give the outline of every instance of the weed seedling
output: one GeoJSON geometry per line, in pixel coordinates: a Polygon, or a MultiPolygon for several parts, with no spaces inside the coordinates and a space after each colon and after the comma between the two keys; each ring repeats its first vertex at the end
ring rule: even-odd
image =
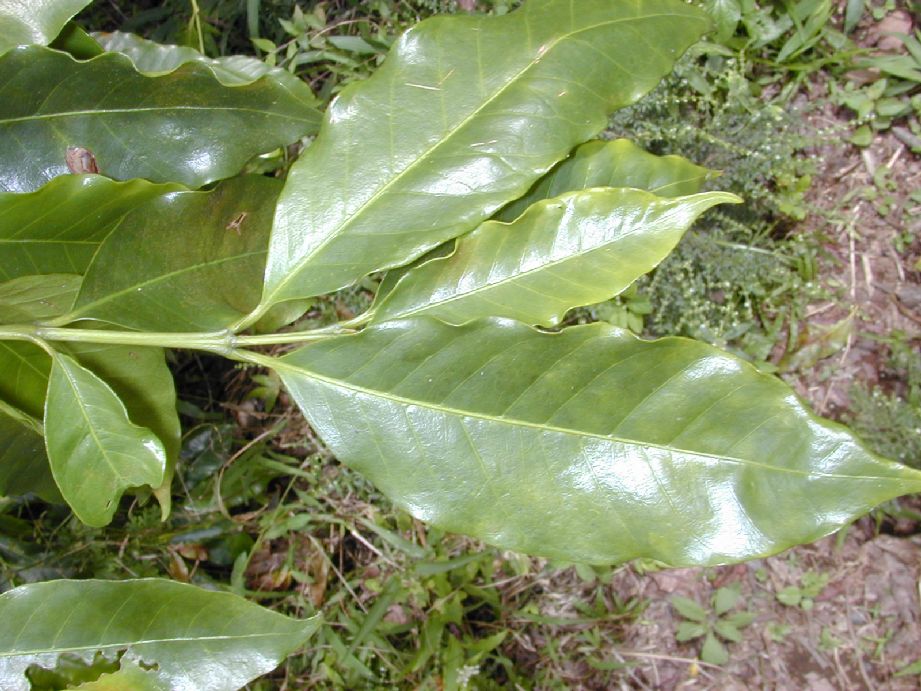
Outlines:
{"type": "Polygon", "coordinates": [[[740,642],[743,637],[741,630],[752,623],[757,615],[749,611],[732,612],[741,596],[737,585],[718,588],[713,596],[710,609],[706,608],[694,600],[680,596],[672,596],[671,604],[684,620],[679,623],[676,633],[676,641],[685,642],[700,638],[704,639],[699,656],[703,662],[718,665],[726,664],[730,659],[729,654],[721,640],[730,643],[740,642]]]}
{"type": "Polygon", "coordinates": [[[799,607],[807,612],[814,607],[814,598],[818,596],[828,583],[830,575],[808,571],[802,575],[799,585],[788,586],[777,592],[776,597],[781,604],[792,607],[799,607]]]}

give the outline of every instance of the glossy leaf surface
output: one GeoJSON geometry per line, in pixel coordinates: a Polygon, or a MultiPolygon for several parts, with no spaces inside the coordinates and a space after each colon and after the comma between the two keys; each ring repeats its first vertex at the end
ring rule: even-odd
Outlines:
{"type": "Polygon", "coordinates": [[[532,0],[516,12],[502,17],[456,17],[428,19],[403,35],[381,68],[368,81],[345,88],[329,108],[318,138],[293,167],[277,210],[266,274],[265,304],[325,293],[353,282],[371,271],[405,264],[434,246],[472,229],[499,208],[527,191],[531,184],[576,145],[602,130],[611,111],[635,101],[669,71],[675,59],[708,28],[708,21],[701,11],[676,0],[651,0],[641,3],[613,3],[608,0],[583,0],[576,10],[569,0],[532,0]]]}
{"type": "Polygon", "coordinates": [[[156,184],[141,180],[119,182],[97,175],[62,175],[32,193],[22,194],[0,191],[0,280],[9,280],[26,274],[84,273],[100,243],[127,212],[148,200],[186,188],[173,184],[156,184]]]}
{"type": "Polygon", "coordinates": [[[105,382],[68,355],[58,353],[53,357],[44,417],[46,448],[53,476],[64,498],[81,521],[93,527],[107,525],[116,509],[118,500],[126,489],[147,485],[157,487],[162,484],[167,466],[166,452],[162,443],[149,429],[132,424],[123,403],[105,382]]]}
{"type": "Polygon", "coordinates": [[[114,179],[144,178],[157,182],[177,182],[195,187],[236,174],[251,157],[290,143],[315,131],[320,114],[269,77],[241,86],[224,86],[208,66],[189,62],[167,75],[152,77],[140,74],[127,57],[111,52],[81,63],[64,53],[39,47],[17,48],[0,57],[0,190],[30,192],[57,175],[69,173],[65,158],[68,148],[85,148],[94,156],[99,172],[114,179]]]}
{"type": "Polygon", "coordinates": [[[275,203],[282,184],[280,180],[258,176],[230,178],[211,191],[174,193],[148,201],[126,216],[100,247],[86,275],[73,312],[59,321],[92,318],[123,326],[158,331],[190,331],[223,329],[258,304],[266,250],[275,203]]]}
{"type": "Polygon", "coordinates": [[[123,581],[63,580],[25,585],[0,595],[0,680],[4,691],[20,691],[30,688],[24,672],[31,663],[52,668],[60,652],[70,652],[90,660],[97,650],[112,658],[119,650],[128,649],[121,661],[146,667],[160,687],[175,690],[233,691],[274,668],[290,653],[304,645],[319,625],[318,617],[297,621],[258,606],[237,596],[161,579],[140,579],[123,581]]]}
{"type": "MultiPolygon", "coordinates": [[[[172,376],[166,364],[163,350],[159,348],[83,343],[57,344],[57,346],[104,380],[115,392],[126,408],[130,419],[134,424],[149,428],[163,444],[167,455],[167,469],[157,496],[166,511],[169,504],[168,488],[179,453],[181,432],[175,401],[176,395],[172,376]]],[[[51,358],[38,346],[22,341],[0,341],[0,386],[0,404],[6,403],[34,420],[42,420],[51,365],[51,358]]],[[[14,459],[11,451],[6,457],[9,463],[15,462],[41,476],[51,477],[43,442],[40,454],[27,453],[14,459]]]]}
{"type": "MultiPolygon", "coordinates": [[[[535,183],[531,190],[521,198],[512,202],[497,213],[493,220],[512,222],[533,204],[565,193],[596,187],[628,187],[646,190],[658,196],[668,198],[695,194],[699,192],[705,181],[716,174],[677,156],[655,156],[627,140],[619,139],[612,141],[591,141],[576,148],[572,155],[560,163],[535,183]]],[[[388,272],[378,288],[376,302],[380,303],[405,274],[427,261],[453,254],[456,242],[448,242],[416,260],[412,264],[396,268],[388,272]]]]}
{"type": "Polygon", "coordinates": [[[502,547],[574,561],[606,563],[647,556],[674,565],[713,564],[759,557],[825,535],[882,501],[921,488],[921,472],[871,456],[843,427],[813,417],[785,384],[706,344],[683,339],[639,340],[623,330],[600,324],[569,328],[558,334],[544,334],[515,322],[486,319],[455,328],[428,318],[372,326],[360,334],[314,343],[282,358],[277,368],[301,409],[337,457],[370,478],[384,493],[415,516],[449,530],[470,534],[502,547]]]}
{"type": "Polygon", "coordinates": [[[490,220],[458,241],[453,255],[429,261],[407,272],[374,310],[376,321],[426,314],[456,324],[487,316],[507,317],[532,324],[557,325],[569,309],[610,299],[660,263],[671,251],[697,216],[715,204],[740,201],[734,195],[716,192],[664,200],[639,189],[597,188],[568,193],[536,204],[510,224],[490,220]]]}
{"type": "Polygon", "coordinates": [[[17,410],[0,399],[0,496],[22,495],[32,491],[47,501],[56,502],[63,501],[52,477],[45,453],[42,425],[40,421],[17,410]]]}
{"type": "Polygon", "coordinates": [[[125,406],[132,423],[151,430],[162,444],[166,453],[166,469],[160,484],[153,487],[155,495],[161,506],[164,519],[169,514],[171,501],[170,488],[181,446],[181,428],[176,406],[176,391],[173,377],[166,363],[164,350],[160,348],[86,343],[72,343],[62,347],[82,364],[104,380],[114,391],[125,406]]]}
{"type": "Polygon", "coordinates": [[[0,54],[18,45],[37,44],[48,44],[55,38],[64,26],[74,15],[91,2],[91,0],[0,0],[0,54]]]}
{"type": "Polygon", "coordinates": [[[71,309],[83,277],[72,274],[46,274],[44,275],[27,275],[0,284],[0,324],[24,324],[57,316],[71,309]]]}
{"type": "Polygon", "coordinates": [[[273,67],[254,57],[239,55],[228,56],[212,59],[187,46],[160,44],[130,33],[116,31],[109,33],[98,33],[94,37],[106,51],[123,53],[128,56],[140,72],[147,74],[163,74],[171,72],[183,64],[194,62],[208,66],[221,83],[230,86],[249,84],[264,76],[268,75],[309,107],[315,107],[318,102],[307,84],[285,69],[273,67]]]}
{"type": "Polygon", "coordinates": [[[678,156],[655,156],[625,138],[611,141],[592,141],[579,146],[570,157],[561,162],[535,184],[529,192],[500,211],[495,218],[507,222],[513,221],[534,203],[569,192],[595,187],[625,187],[641,189],[666,198],[690,195],[699,192],[704,183],[717,174],[678,156]]]}

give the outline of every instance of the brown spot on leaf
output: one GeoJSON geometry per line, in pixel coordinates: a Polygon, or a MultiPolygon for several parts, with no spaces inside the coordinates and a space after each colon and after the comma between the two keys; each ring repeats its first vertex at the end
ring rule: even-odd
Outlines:
{"type": "Polygon", "coordinates": [[[88,149],[81,147],[68,147],[65,156],[66,165],[72,174],[98,174],[99,170],[97,164],[94,154],[88,149]]]}

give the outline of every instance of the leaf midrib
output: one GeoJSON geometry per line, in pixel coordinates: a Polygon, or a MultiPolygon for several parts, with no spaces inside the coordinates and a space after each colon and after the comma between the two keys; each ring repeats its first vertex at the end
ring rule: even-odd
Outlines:
{"type": "Polygon", "coordinates": [[[848,479],[878,482],[882,479],[889,480],[897,480],[897,478],[805,471],[794,468],[770,465],[748,459],[685,449],[648,442],[644,442],[620,437],[564,428],[553,425],[536,423],[515,418],[490,415],[483,413],[455,408],[420,399],[412,399],[386,392],[359,386],[343,380],[324,376],[289,363],[283,360],[267,357],[258,359],[271,368],[284,370],[319,381],[334,387],[343,388],[361,394],[385,399],[401,405],[425,408],[449,415],[474,418],[498,424],[505,424],[580,437],[585,437],[632,446],[639,446],[663,450],[669,453],[687,454],[716,461],[764,469],[770,471],[808,477],[820,477],[834,479],[848,479]]]}
{"type": "MultiPolygon", "coordinates": [[[[57,366],[61,369],[71,389],[87,428],[102,457],[111,470],[114,477],[119,478],[121,485],[128,481],[128,477],[118,470],[110,456],[106,447],[101,441],[94,425],[89,415],[78,385],[71,372],[70,366],[64,361],[64,357],[58,353],[55,357],[57,366]]],[[[102,385],[108,388],[104,381],[99,380],[102,385]]],[[[127,420],[127,411],[123,409],[124,415],[127,420]]]]}
{"type": "Polygon", "coordinates": [[[281,637],[286,639],[292,634],[271,632],[267,633],[232,635],[234,634],[206,636],[198,636],[174,637],[100,644],[88,644],[80,646],[30,649],[32,650],[0,651],[0,659],[40,654],[74,652],[118,648],[130,648],[138,646],[168,643],[178,643],[204,641],[245,640],[259,638],[281,637]]]}
{"type": "Polygon", "coordinates": [[[205,112],[224,111],[255,114],[300,122],[313,122],[315,118],[306,118],[289,115],[269,109],[260,110],[252,108],[217,106],[196,106],[181,105],[177,106],[146,107],[140,108],[114,108],[72,111],[67,111],[10,118],[0,120],[0,127],[7,125],[19,123],[72,117],[91,116],[102,116],[126,114],[153,113],[182,111],[205,112]]]}
{"type": "MultiPolygon", "coordinates": [[[[636,225],[630,230],[619,234],[600,243],[578,252],[541,264],[529,269],[501,276],[496,280],[489,280],[466,291],[459,290],[444,299],[430,302],[406,312],[400,312],[394,317],[387,318],[401,318],[422,314],[431,309],[441,307],[452,302],[473,296],[514,283],[525,277],[551,269],[559,265],[582,258],[592,253],[611,249],[612,245],[639,232],[641,228],[636,225]]],[[[667,218],[672,210],[668,206],[676,206],[671,203],[665,203],[658,206],[667,206],[656,222],[660,223],[667,218]]],[[[483,232],[489,232],[488,226],[493,223],[508,226],[512,225],[499,221],[489,221],[476,231],[486,227],[483,232]]],[[[436,259],[432,262],[432,266],[439,262],[445,262],[449,261],[456,254],[436,259]]],[[[395,296],[397,285],[382,303],[382,307],[386,304],[387,300],[395,296]]],[[[407,279],[412,275],[409,271],[400,282],[407,279]]],[[[671,202],[671,200],[658,200],[661,202],[671,202]]],[[[718,193],[702,193],[709,195],[718,193]]]]}
{"type": "Polygon", "coordinates": [[[264,255],[267,250],[256,251],[238,254],[232,256],[195,264],[163,274],[142,282],[133,284],[121,290],[107,294],[93,301],[77,306],[68,314],[56,319],[54,323],[71,321],[88,310],[96,308],[109,302],[147,287],[153,286],[178,276],[206,268],[217,266],[225,263],[244,260],[254,256],[264,255]]]}
{"type": "MultiPolygon", "coordinates": [[[[526,73],[556,48],[559,43],[582,33],[607,26],[634,21],[645,21],[662,17],[674,17],[674,14],[656,13],[601,22],[558,36],[542,51],[538,48],[534,57],[487,99],[456,125],[447,132],[445,136],[422,153],[405,168],[389,180],[373,194],[332,233],[321,243],[292,266],[287,268],[285,277],[261,301],[262,305],[271,304],[275,296],[282,292],[285,288],[312,258],[343,233],[368,207],[372,205],[413,170],[431,157],[433,153],[448,143],[487,107],[499,98],[526,73]]],[[[687,15],[688,20],[699,18],[693,15],[687,15]]],[[[525,16],[523,22],[527,25],[529,17],[525,16]]]]}

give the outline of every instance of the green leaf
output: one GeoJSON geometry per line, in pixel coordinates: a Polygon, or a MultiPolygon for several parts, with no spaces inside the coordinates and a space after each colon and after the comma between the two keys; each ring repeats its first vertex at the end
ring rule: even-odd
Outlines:
{"type": "Polygon", "coordinates": [[[18,45],[37,44],[48,44],[54,39],[64,26],[74,15],[91,2],[91,0],[1,0],[0,5],[0,54],[18,45]]]}
{"type": "Polygon", "coordinates": [[[97,41],[75,22],[71,21],[67,23],[61,32],[49,46],[55,49],[66,52],[78,59],[89,59],[105,52],[97,41]]]}
{"type": "MultiPolygon", "coordinates": [[[[176,395],[172,376],[166,364],[164,350],[159,348],[82,343],[56,344],[59,349],[70,355],[105,381],[123,402],[133,423],[151,429],[162,442],[167,454],[167,468],[162,484],[163,490],[156,493],[166,513],[169,506],[169,486],[180,449],[181,430],[175,403],[176,395]]],[[[0,341],[0,371],[4,372],[4,377],[0,377],[0,404],[5,402],[33,419],[40,420],[43,415],[52,359],[39,347],[30,343],[13,341],[0,341]]],[[[36,460],[47,466],[43,445],[41,457],[36,460]]],[[[17,463],[31,463],[27,458],[18,458],[17,463]]],[[[60,494],[54,494],[60,502],[60,494]]]]}
{"type": "Polygon", "coordinates": [[[0,341],[0,370],[3,374],[0,378],[0,398],[30,416],[40,420],[43,416],[45,395],[50,367],[50,357],[36,345],[23,341],[0,341]]]}
{"type": "Polygon", "coordinates": [[[100,243],[127,212],[146,201],[187,188],[173,184],[155,184],[142,180],[119,182],[97,175],[64,175],[53,180],[34,192],[25,194],[0,192],[0,280],[9,280],[26,274],[85,273],[100,243]]]}
{"type": "Polygon", "coordinates": [[[712,633],[709,633],[705,639],[704,643],[701,650],[701,660],[707,663],[715,665],[723,665],[729,662],[730,658],[728,653],[725,648],[716,638],[712,633]]]}
{"type": "Polygon", "coordinates": [[[704,13],[678,0],[649,0],[641,4],[583,0],[575,12],[569,0],[533,0],[512,14],[499,17],[445,17],[426,20],[404,34],[381,68],[367,81],[347,87],[329,107],[318,138],[293,167],[275,217],[262,305],[330,292],[373,271],[403,265],[446,240],[464,234],[518,196],[576,145],[603,130],[611,111],[634,102],[668,72],[676,58],[708,28],[704,13]]]}
{"type": "Polygon", "coordinates": [[[390,498],[417,517],[448,530],[470,534],[502,547],[576,562],[611,563],[644,556],[675,565],[708,565],[755,558],[822,537],[888,498],[921,489],[921,472],[874,457],[841,426],[813,417],[784,383],[707,344],[675,338],[644,342],[621,330],[598,323],[547,334],[507,320],[483,320],[456,327],[423,318],[381,324],[357,334],[318,341],[277,360],[259,356],[259,362],[276,368],[301,410],[338,458],[364,474],[390,498]]]}
{"type": "Polygon", "coordinates": [[[25,324],[33,321],[55,317],[71,309],[82,280],[82,276],[70,274],[46,274],[44,275],[27,275],[0,284],[0,324],[25,324]]]}
{"type": "Polygon", "coordinates": [[[724,621],[739,629],[747,627],[757,618],[757,614],[750,612],[736,612],[724,618],[724,621]]]}
{"type": "Polygon", "coordinates": [[[731,642],[740,642],[743,637],[740,631],[729,621],[718,620],[714,624],[714,632],[725,640],[731,642]]]}
{"type": "Polygon", "coordinates": [[[115,672],[102,674],[97,680],[84,683],[74,687],[80,691],[171,691],[168,687],[158,683],[156,672],[151,670],[145,670],[130,662],[123,662],[120,669],[115,672]]]}
{"type": "Polygon", "coordinates": [[[641,190],[602,188],[568,193],[536,204],[510,224],[490,220],[457,241],[456,251],[448,257],[431,260],[408,272],[373,310],[376,321],[426,314],[455,324],[486,316],[502,316],[532,324],[557,325],[570,308],[600,302],[618,294],[665,259],[698,215],[715,204],[739,202],[734,195],[716,192],[663,200],[641,190]]]}
{"type": "Polygon", "coordinates": [[[865,0],[847,0],[846,4],[844,29],[847,34],[852,32],[859,22],[864,12],[865,4],[865,0]]]}
{"type": "Polygon", "coordinates": [[[677,627],[675,637],[678,642],[686,642],[706,635],[708,631],[707,627],[702,623],[691,621],[680,621],[677,627]]]}
{"type": "Polygon", "coordinates": [[[918,659],[900,670],[893,675],[895,677],[900,677],[921,674],[921,659],[918,659]]]}
{"type": "Polygon", "coordinates": [[[115,179],[146,178],[156,182],[179,182],[194,188],[235,174],[254,156],[291,143],[316,129],[319,114],[267,75],[250,84],[230,87],[222,84],[208,66],[188,62],[167,75],[151,77],[140,74],[128,58],[113,52],[80,62],[63,53],[39,47],[16,48],[0,58],[0,190],[28,193],[52,178],[67,173],[66,149],[77,147],[89,150],[100,173],[115,179]]]}
{"type": "Polygon", "coordinates": [[[103,242],[87,272],[73,311],[57,320],[57,324],[90,317],[126,327],[160,331],[200,331],[222,329],[250,311],[258,303],[266,249],[275,202],[282,185],[278,179],[255,176],[243,176],[227,180],[211,191],[178,193],[157,197],[135,208],[103,242]]]}
{"type": "Polygon", "coordinates": [[[783,604],[789,606],[796,606],[800,604],[803,599],[803,594],[799,587],[795,586],[788,586],[777,592],[776,595],[777,600],[783,604]]]}
{"type": "Polygon", "coordinates": [[[40,421],[22,412],[0,400],[0,495],[11,496],[21,495],[33,492],[47,501],[56,502],[63,501],[53,479],[45,452],[42,427],[40,421]]]}
{"type": "Polygon", "coordinates": [[[165,359],[165,352],[162,348],[83,343],[67,344],[65,350],[109,385],[124,405],[132,423],[151,430],[162,444],[166,453],[166,467],[163,478],[159,485],[153,486],[154,493],[161,506],[164,519],[168,516],[170,508],[170,487],[181,448],[181,428],[176,406],[176,393],[174,381],[165,359]]]}
{"type": "Polygon", "coordinates": [[[307,83],[284,69],[271,66],[253,57],[240,55],[228,56],[212,59],[187,46],[159,44],[131,33],[117,32],[95,34],[96,39],[106,51],[121,53],[128,56],[140,72],[150,75],[160,75],[170,73],[182,65],[193,62],[208,66],[220,82],[228,87],[249,84],[266,75],[283,87],[306,107],[313,108],[319,104],[307,83]]]}
{"type": "Polygon", "coordinates": [[[108,384],[68,355],[55,353],[52,359],[44,419],[47,453],[55,480],[63,496],[79,519],[88,525],[98,527],[108,524],[117,507],[118,500],[126,489],[146,485],[157,488],[163,481],[167,464],[165,451],[162,443],[149,429],[137,426],[130,421],[125,406],[108,384]]]}
{"type": "Polygon", "coordinates": [[[0,595],[0,678],[0,686],[7,691],[24,691],[30,687],[23,672],[33,663],[51,668],[61,652],[76,653],[89,661],[97,650],[111,656],[127,648],[120,662],[143,667],[163,689],[208,689],[212,691],[233,691],[275,668],[287,655],[304,645],[319,625],[319,617],[298,621],[265,609],[229,593],[208,591],[191,585],[159,579],[140,579],[123,581],[63,580],[25,585],[0,595]]]}
{"type": "Polygon", "coordinates": [[[625,138],[611,141],[592,141],[579,146],[570,157],[561,162],[537,182],[527,194],[503,208],[494,218],[507,222],[512,222],[534,203],[570,192],[596,187],[627,187],[645,190],[657,196],[669,198],[696,194],[706,181],[716,176],[715,172],[698,166],[679,156],[657,156],[649,153],[625,138]]]}
{"type": "Polygon", "coordinates": [[[706,0],[704,7],[713,19],[717,30],[714,38],[717,43],[724,43],[733,37],[740,21],[742,16],[742,10],[739,0],[706,0]]]}
{"type": "Polygon", "coordinates": [[[684,596],[675,595],[670,598],[671,605],[685,618],[696,622],[705,623],[708,618],[708,611],[697,602],[684,596]]]}
{"type": "Polygon", "coordinates": [[[739,588],[727,587],[718,588],[714,596],[714,612],[717,616],[721,616],[733,608],[738,602],[740,595],[739,588]]]}

